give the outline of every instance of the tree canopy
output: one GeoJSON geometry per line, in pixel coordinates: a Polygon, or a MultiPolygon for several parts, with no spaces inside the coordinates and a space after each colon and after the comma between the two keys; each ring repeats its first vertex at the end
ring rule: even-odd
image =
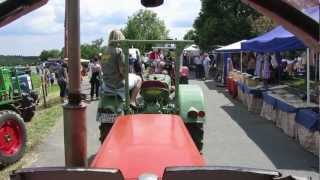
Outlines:
{"type": "Polygon", "coordinates": [[[102,52],[105,47],[103,45],[103,40],[102,38],[100,39],[95,40],[90,43],[86,43],[81,45],[80,47],[81,51],[81,57],[85,59],[91,59],[95,57],[97,55],[102,52]]]}
{"type": "Polygon", "coordinates": [[[227,0],[219,1],[205,0],[201,0],[202,4],[201,12],[195,21],[194,26],[197,38],[195,39],[202,49],[207,50],[216,45],[224,45],[238,41],[243,39],[247,39],[252,37],[265,30],[265,28],[270,28],[269,24],[270,25],[274,25],[268,19],[264,18],[257,21],[261,16],[255,10],[244,4],[239,0],[227,0]],[[257,24],[262,22],[267,25],[262,26],[258,26],[257,24]]]}
{"type": "MultiPolygon", "coordinates": [[[[169,32],[166,27],[164,21],[158,18],[156,13],[150,10],[140,10],[128,18],[128,22],[126,24],[125,28],[122,30],[126,38],[126,39],[143,40],[159,40],[168,39],[168,36],[169,32]]],[[[151,46],[140,45],[137,44],[135,47],[143,51],[142,52],[146,50],[150,50],[151,46]]]]}
{"type": "Polygon", "coordinates": [[[184,36],[183,39],[186,40],[192,40],[197,41],[198,39],[197,40],[198,37],[195,30],[193,29],[189,30],[184,36]]]}
{"type": "MultiPolygon", "coordinates": [[[[103,39],[101,38],[96,40],[95,40],[90,43],[87,43],[81,44],[80,48],[81,52],[81,58],[86,59],[91,59],[93,58],[100,53],[105,49],[105,46],[103,46],[103,39]]],[[[64,47],[63,49],[62,47],[61,51],[57,49],[47,50],[43,50],[39,56],[42,61],[45,61],[49,59],[50,58],[62,58],[63,56],[64,47]]]]}
{"type": "Polygon", "coordinates": [[[39,57],[41,61],[45,61],[49,59],[50,58],[61,58],[61,51],[57,49],[53,49],[51,50],[43,50],[41,53],[39,57]]]}

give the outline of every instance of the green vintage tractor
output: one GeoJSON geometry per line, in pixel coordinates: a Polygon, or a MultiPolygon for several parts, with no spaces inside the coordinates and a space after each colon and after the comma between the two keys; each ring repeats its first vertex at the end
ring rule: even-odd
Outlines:
{"type": "Polygon", "coordinates": [[[13,163],[20,159],[24,153],[26,146],[26,130],[24,122],[30,121],[34,115],[38,96],[36,92],[32,90],[32,86],[30,73],[28,70],[20,68],[12,68],[0,67],[0,166],[3,167],[13,163]]]}
{"type": "Polygon", "coordinates": [[[176,44],[175,53],[178,58],[186,44],[194,43],[191,41],[183,41],[159,40],[155,41],[141,40],[126,40],[114,42],[122,45],[121,46],[126,58],[125,74],[127,74],[125,78],[125,97],[121,97],[120,93],[114,92],[102,93],[98,108],[97,119],[100,123],[100,139],[102,143],[110,130],[114,122],[114,120],[118,115],[129,114],[174,114],[179,115],[183,118],[184,122],[192,137],[198,149],[201,151],[203,144],[203,125],[205,121],[205,109],[204,98],[202,90],[198,85],[180,84],[180,61],[175,59],[172,65],[175,73],[157,74],[145,72],[143,74],[143,80],[140,93],[140,97],[137,98],[138,103],[136,108],[131,108],[129,104],[130,95],[128,82],[128,49],[134,44],[140,43],[149,44],[176,44]]]}

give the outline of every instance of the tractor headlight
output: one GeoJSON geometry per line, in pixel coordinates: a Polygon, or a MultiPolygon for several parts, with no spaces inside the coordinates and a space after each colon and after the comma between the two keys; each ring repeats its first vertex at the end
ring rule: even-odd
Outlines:
{"type": "Polygon", "coordinates": [[[196,108],[192,107],[191,107],[188,112],[188,117],[189,117],[194,119],[198,117],[198,110],[196,108]]]}
{"type": "Polygon", "coordinates": [[[191,107],[188,112],[188,117],[195,119],[199,117],[202,118],[206,117],[205,116],[205,112],[204,111],[200,111],[193,107],[191,107]]]}
{"type": "Polygon", "coordinates": [[[200,111],[199,110],[198,115],[200,118],[204,118],[206,114],[205,113],[204,111],[200,111]]]}

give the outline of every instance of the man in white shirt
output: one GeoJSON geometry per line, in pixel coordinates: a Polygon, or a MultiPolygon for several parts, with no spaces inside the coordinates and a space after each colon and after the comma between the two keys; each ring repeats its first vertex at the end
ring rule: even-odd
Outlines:
{"type": "Polygon", "coordinates": [[[205,53],[204,56],[203,65],[205,73],[205,79],[209,79],[209,72],[211,59],[209,57],[208,53],[205,53]]]}
{"type": "Polygon", "coordinates": [[[93,63],[91,66],[91,76],[90,80],[91,88],[90,94],[91,96],[91,100],[93,100],[94,93],[96,95],[96,99],[99,99],[99,91],[101,78],[102,70],[101,71],[101,66],[98,62],[98,59],[96,58],[94,58],[93,63]]]}
{"type": "Polygon", "coordinates": [[[195,56],[194,59],[194,63],[196,66],[196,77],[197,79],[201,78],[201,70],[203,65],[202,64],[202,59],[201,61],[200,56],[195,56]]]}

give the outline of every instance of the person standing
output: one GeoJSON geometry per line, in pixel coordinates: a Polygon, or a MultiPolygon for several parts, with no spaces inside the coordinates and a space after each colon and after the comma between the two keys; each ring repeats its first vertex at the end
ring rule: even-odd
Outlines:
{"type": "Polygon", "coordinates": [[[196,55],[194,59],[194,63],[196,66],[196,78],[199,79],[201,78],[201,72],[202,66],[202,62],[200,58],[201,57],[197,55],[197,57],[196,55]]]}
{"type": "Polygon", "coordinates": [[[131,53],[130,55],[129,53],[129,73],[134,73],[134,65],[136,60],[131,53]]]}
{"type": "Polygon", "coordinates": [[[255,72],[254,74],[259,77],[261,78],[262,76],[262,70],[263,66],[262,68],[264,58],[263,55],[264,54],[258,54],[256,60],[256,65],[255,72]]]}
{"type": "Polygon", "coordinates": [[[247,69],[247,73],[253,75],[254,75],[256,66],[256,60],[254,54],[250,54],[249,57],[247,69]]]}
{"type": "Polygon", "coordinates": [[[69,81],[68,79],[67,68],[67,63],[64,62],[62,65],[60,65],[56,72],[56,76],[57,80],[60,90],[60,94],[61,102],[63,103],[65,100],[67,96],[67,85],[69,81]]]}
{"type": "Polygon", "coordinates": [[[233,72],[234,67],[233,62],[231,57],[228,57],[227,60],[227,77],[232,70],[233,72]]]}
{"type": "Polygon", "coordinates": [[[208,53],[205,53],[204,55],[203,66],[205,74],[204,80],[209,79],[209,72],[211,59],[209,57],[208,53]]]}
{"type": "Polygon", "coordinates": [[[270,66],[271,66],[270,62],[271,58],[269,55],[265,54],[263,57],[262,72],[263,83],[265,87],[266,87],[270,78],[271,74],[270,66]]]}
{"type": "Polygon", "coordinates": [[[93,60],[92,58],[88,64],[88,77],[91,77],[92,76],[92,72],[91,68],[93,65],[94,57],[93,60]]]}
{"type": "Polygon", "coordinates": [[[96,99],[99,99],[99,92],[101,76],[101,67],[99,63],[97,58],[94,58],[93,60],[93,64],[91,66],[91,76],[90,80],[91,88],[90,94],[91,96],[91,100],[93,100],[94,94],[96,95],[96,99]]]}
{"type": "Polygon", "coordinates": [[[187,58],[187,54],[184,52],[182,56],[183,67],[184,66],[188,66],[187,58]]]}
{"type": "Polygon", "coordinates": [[[49,77],[50,81],[50,85],[53,86],[55,78],[54,80],[54,73],[50,73],[49,77]]]}
{"type": "Polygon", "coordinates": [[[47,97],[48,93],[48,88],[50,84],[50,71],[48,67],[46,65],[43,71],[43,78],[44,82],[45,94],[47,97]]]}
{"type": "Polygon", "coordinates": [[[135,74],[139,75],[142,79],[142,65],[140,56],[138,51],[136,51],[136,61],[134,63],[134,70],[135,74]]]}
{"type": "Polygon", "coordinates": [[[40,70],[39,65],[36,65],[36,73],[39,74],[40,74],[40,70]]]}

